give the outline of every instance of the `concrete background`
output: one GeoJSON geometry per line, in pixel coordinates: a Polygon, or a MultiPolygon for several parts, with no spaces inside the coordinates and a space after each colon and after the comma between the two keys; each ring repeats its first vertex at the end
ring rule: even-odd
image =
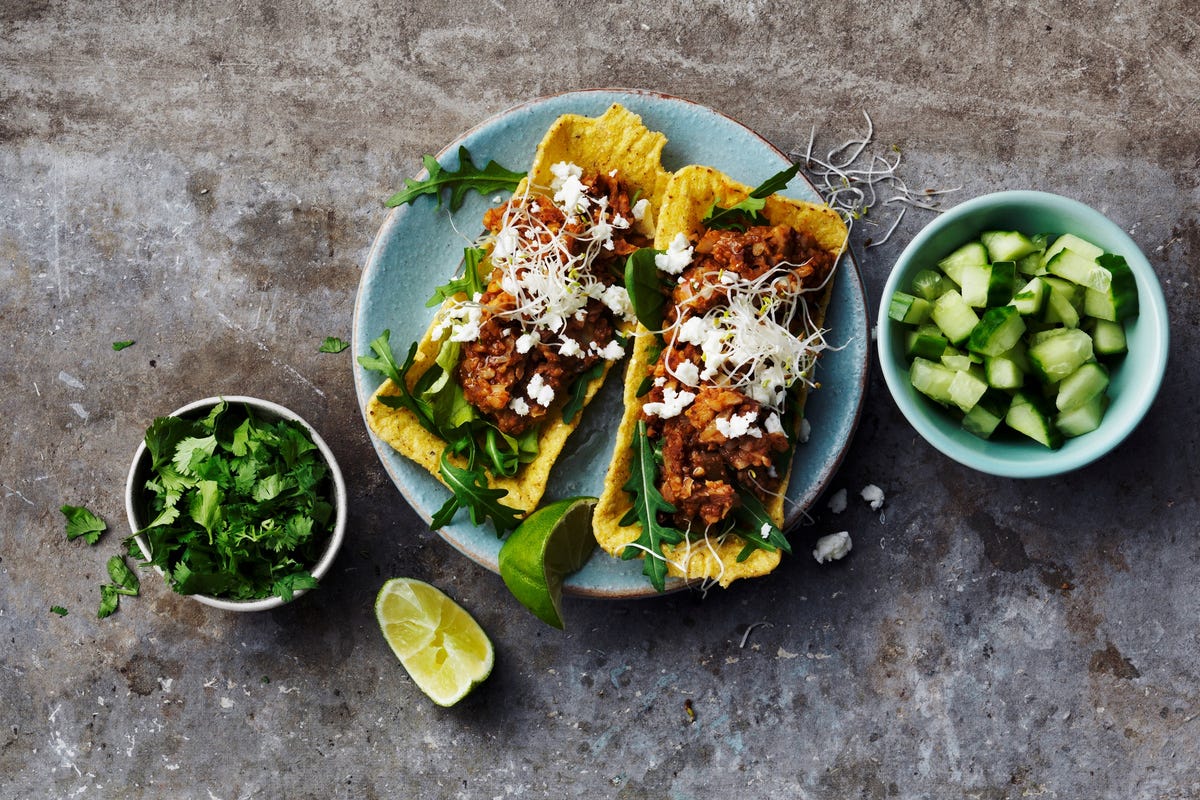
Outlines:
{"type": "MultiPolygon", "coordinates": [[[[805,798],[1200,798],[1200,547],[1197,542],[1197,258],[1200,253],[1200,10],[1191,0],[783,4],[673,0],[608,4],[498,0],[486,4],[3,1],[0,14],[0,457],[0,797],[242,798],[517,797],[701,798],[728,793],[805,798]],[[360,269],[390,193],[431,153],[482,119],[529,98],[593,85],[654,89],[706,104],[743,122],[786,150],[806,145],[813,125],[825,150],[858,133],[870,112],[881,152],[902,152],[901,174],[914,188],[963,186],[946,204],[1005,187],[1047,189],[1091,203],[1127,229],[1156,266],[1173,320],[1171,365],[1159,399],[1136,434],[1107,459],[1064,478],[1033,483],[986,478],[944,459],[916,437],[894,408],[875,367],[859,433],[831,488],[850,491],[850,508],[836,516],[820,501],[795,539],[802,555],[819,535],[848,528],[856,547],[845,561],[823,567],[799,554],[768,578],[719,591],[632,602],[567,601],[565,634],[543,626],[511,599],[501,583],[431,534],[401,499],[374,456],[354,398],[350,354],[317,354],[325,335],[347,338],[360,269]],[[249,393],[285,403],[310,419],[335,448],[353,495],[349,540],[324,587],[282,611],[233,617],[176,596],[151,575],[113,618],[94,618],[105,562],[126,534],[121,496],[128,462],[148,421],[194,398],[221,393],[249,393]],[[456,709],[436,709],[414,687],[377,632],[370,605],[384,578],[403,575],[432,581],[459,599],[493,636],[499,662],[489,682],[456,709]],[[98,546],[65,541],[61,504],[88,505],[111,525],[98,546]],[[868,482],[888,493],[881,513],[856,499],[868,482]]],[[[853,242],[874,307],[893,258],[932,214],[910,210],[886,245],[868,248],[898,209],[881,205],[853,242]]]]}

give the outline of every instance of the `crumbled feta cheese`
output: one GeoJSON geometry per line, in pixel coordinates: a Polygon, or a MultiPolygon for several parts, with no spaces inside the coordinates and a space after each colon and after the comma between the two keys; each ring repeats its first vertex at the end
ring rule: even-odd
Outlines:
{"type": "Polygon", "coordinates": [[[825,563],[845,557],[852,549],[852,541],[847,530],[819,538],[816,543],[816,548],[813,552],[814,559],[819,563],[825,563]]]}
{"type": "Polygon", "coordinates": [[[582,356],[584,352],[580,344],[577,340],[565,336],[559,348],[559,354],[568,357],[575,357],[582,356]]]}
{"type": "Polygon", "coordinates": [[[526,391],[530,399],[536,403],[544,407],[548,407],[554,399],[555,393],[553,387],[546,384],[541,373],[535,373],[528,383],[526,391]]]}
{"type": "Polygon", "coordinates": [[[747,435],[756,438],[761,438],[762,434],[761,430],[753,425],[757,418],[757,411],[749,411],[744,414],[731,416],[727,418],[719,417],[713,421],[718,431],[728,439],[732,439],[747,435]]]}
{"type": "Polygon", "coordinates": [[[828,501],[828,506],[832,513],[837,514],[843,513],[847,507],[847,490],[844,487],[833,494],[828,501]]]}
{"type": "Polygon", "coordinates": [[[600,357],[608,361],[617,361],[624,357],[625,351],[620,342],[614,339],[607,344],[604,348],[597,350],[600,357]]]}
{"type": "Polygon", "coordinates": [[[699,386],[699,368],[695,363],[689,360],[685,360],[678,364],[674,369],[674,376],[681,382],[690,386],[699,386]]]}
{"type": "Polygon", "coordinates": [[[578,175],[570,171],[565,171],[560,180],[557,172],[555,183],[558,184],[553,200],[561,209],[569,215],[587,210],[591,204],[591,200],[586,194],[587,189],[580,179],[582,172],[579,168],[572,164],[578,175]]]}
{"type": "Polygon", "coordinates": [[[697,316],[690,316],[677,329],[676,338],[678,342],[702,345],[710,332],[714,329],[712,324],[703,317],[697,316]]]}
{"type": "Polygon", "coordinates": [[[532,331],[523,334],[518,338],[515,345],[516,351],[520,354],[527,354],[541,339],[540,334],[536,331],[532,331]]]}
{"type": "Polygon", "coordinates": [[[801,443],[806,443],[809,441],[811,434],[811,424],[807,418],[802,418],[800,423],[798,435],[798,441],[801,443]]]}
{"type": "Polygon", "coordinates": [[[491,255],[493,262],[509,262],[520,249],[519,231],[514,227],[505,225],[496,235],[493,249],[491,255]]]}
{"type": "Polygon", "coordinates": [[[773,412],[767,417],[764,423],[764,427],[767,433],[772,434],[779,434],[783,433],[783,428],[779,415],[773,412]]]}
{"type": "Polygon", "coordinates": [[[636,221],[641,221],[644,219],[649,206],[649,200],[646,198],[641,198],[632,206],[631,213],[636,221]]]}
{"type": "Polygon", "coordinates": [[[655,255],[655,266],[659,269],[672,275],[679,275],[692,261],[693,249],[684,233],[680,232],[672,239],[665,253],[655,255]]]}
{"type": "Polygon", "coordinates": [[[583,171],[581,167],[571,162],[557,162],[550,167],[550,171],[554,177],[551,182],[551,189],[559,189],[568,179],[573,178],[578,179],[582,177],[583,171]]]}
{"type": "Polygon", "coordinates": [[[763,523],[760,529],[759,533],[760,537],[764,539],[768,539],[770,535],[771,529],[770,523],[763,523]]]}
{"type": "Polygon", "coordinates": [[[869,503],[872,510],[878,510],[883,506],[885,497],[883,490],[874,484],[870,484],[863,488],[860,494],[863,499],[869,503]]]}
{"type": "Polygon", "coordinates": [[[528,403],[524,398],[516,397],[509,402],[509,408],[519,415],[522,416],[528,416],[530,409],[528,403]]]}
{"type": "Polygon", "coordinates": [[[688,391],[679,392],[670,387],[665,387],[663,391],[663,401],[646,403],[643,407],[643,411],[650,416],[657,416],[663,419],[669,419],[679,415],[689,405],[696,399],[695,393],[688,391]]]}
{"type": "Polygon", "coordinates": [[[655,386],[661,387],[665,384],[667,380],[665,376],[660,376],[655,378],[653,382],[655,386]]]}
{"type": "Polygon", "coordinates": [[[604,288],[599,294],[599,300],[614,313],[626,319],[630,319],[633,314],[633,307],[628,292],[623,286],[611,285],[604,288]]]}

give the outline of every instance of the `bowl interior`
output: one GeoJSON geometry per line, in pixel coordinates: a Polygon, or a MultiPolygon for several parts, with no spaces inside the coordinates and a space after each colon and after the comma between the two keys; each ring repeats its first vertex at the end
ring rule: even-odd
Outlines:
{"type": "MultiPolygon", "coordinates": [[[[245,396],[209,397],[190,403],[172,412],[169,416],[200,418],[207,414],[217,403],[224,401],[230,405],[243,404],[253,408],[255,413],[266,419],[288,419],[304,425],[328,465],[334,505],[334,521],[328,542],[319,561],[312,567],[311,574],[319,580],[328,572],[343,541],[347,516],[345,483],[339,465],[327,444],[305,420],[287,408],[269,401],[245,396]]],[[[150,474],[150,455],[143,438],[136,451],[127,478],[125,498],[127,516],[136,541],[144,553],[150,553],[145,538],[137,534],[146,523],[146,501],[144,495],[144,486],[150,474]]],[[[277,608],[285,603],[278,597],[239,601],[201,594],[188,595],[206,605],[231,611],[256,611],[277,608]]],[[[301,596],[306,590],[296,590],[295,597],[301,596]]]]}
{"type": "Polygon", "coordinates": [[[1124,440],[1144,416],[1157,393],[1165,370],[1169,334],[1164,297],[1152,267],[1129,235],[1097,211],[1074,200],[1043,192],[1015,191],[989,195],[968,201],[942,215],[916,236],[903,251],[885,286],[878,318],[879,357],[885,380],[902,413],[924,438],[944,454],[965,465],[992,474],[1011,477],[1038,477],[1072,470],[1097,459],[1124,440]],[[994,229],[1053,234],[1074,233],[1108,251],[1124,256],[1136,277],[1139,300],[1139,315],[1125,323],[1129,354],[1111,364],[1109,395],[1112,401],[1099,430],[1068,440],[1057,451],[1015,436],[983,440],[963,430],[956,419],[911,387],[903,338],[907,327],[887,317],[889,299],[896,290],[907,291],[913,276],[923,268],[935,268],[937,261],[983,232],[994,229]]]}

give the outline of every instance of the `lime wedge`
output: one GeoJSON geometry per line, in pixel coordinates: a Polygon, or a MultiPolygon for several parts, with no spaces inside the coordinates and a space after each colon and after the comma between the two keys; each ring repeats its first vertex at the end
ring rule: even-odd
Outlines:
{"type": "Polygon", "coordinates": [[[470,614],[441,591],[428,583],[408,578],[396,578],[387,581],[379,591],[375,606],[376,617],[385,638],[393,651],[418,687],[436,703],[442,706],[452,706],[490,675],[494,661],[493,646],[486,634],[470,614]]]}
{"type": "Polygon", "coordinates": [[[581,568],[591,555],[595,542],[590,523],[597,498],[591,497],[573,497],[544,506],[528,516],[503,544],[499,554],[499,568],[502,579],[516,598],[547,624],[560,629],[564,627],[561,612],[562,585],[564,578],[581,568]]]}

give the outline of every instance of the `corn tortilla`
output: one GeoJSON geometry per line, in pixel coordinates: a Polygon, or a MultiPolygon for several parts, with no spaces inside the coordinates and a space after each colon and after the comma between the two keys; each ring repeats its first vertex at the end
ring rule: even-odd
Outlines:
{"type": "MultiPolygon", "coordinates": [[[[538,146],[527,178],[517,189],[519,195],[530,181],[535,188],[551,186],[551,165],[569,161],[589,171],[606,174],[616,170],[623,181],[650,201],[651,212],[657,213],[671,175],[661,165],[661,153],[667,137],[644,127],[640,117],[615,103],[601,116],[564,115],[554,122],[538,146]]],[[[565,443],[583,416],[577,413],[571,423],[562,423],[561,406],[566,400],[565,391],[545,417],[538,436],[539,455],[512,477],[489,476],[489,487],[508,490],[501,502],[524,512],[532,512],[540,501],[552,468],[565,443]]],[[[399,387],[387,379],[368,402],[365,416],[372,431],[392,447],[439,478],[439,461],[447,442],[422,427],[408,409],[393,409],[380,401],[380,397],[400,394],[399,387]]],[[[415,361],[407,376],[410,389],[433,363],[441,344],[432,337],[440,311],[418,345],[415,361]]],[[[605,373],[588,385],[585,406],[600,388],[611,362],[606,362],[605,373]]],[[[479,269],[485,279],[492,269],[486,257],[479,269]]],[[[451,462],[465,467],[465,460],[452,455],[451,462]]]]}
{"type": "MultiPolygon", "coordinates": [[[[602,548],[615,557],[640,535],[640,526],[620,526],[620,521],[632,507],[631,498],[622,488],[632,474],[631,445],[644,400],[636,395],[644,378],[653,368],[658,348],[653,335],[640,326],[627,369],[624,387],[624,409],[613,457],[593,519],[594,534],[602,548]]],[[[685,233],[694,244],[704,230],[702,221],[713,202],[728,208],[746,199],[753,188],[739,183],[713,168],[693,165],[677,171],[668,186],[656,227],[655,248],[665,250],[679,231],[685,233]]],[[[767,574],[780,563],[781,553],[756,548],[744,561],[737,562],[745,541],[735,535],[709,547],[704,541],[665,546],[669,575],[694,580],[715,580],[723,587],[737,579],[767,574]]],[[[829,207],[774,195],[766,200],[763,213],[772,224],[784,224],[810,233],[824,250],[840,256],[846,245],[848,230],[839,215],[829,207]]],[[[833,284],[831,278],[811,314],[815,325],[822,327],[833,284]]],[[[776,525],[783,527],[786,501],[783,491],[765,506],[776,525]]],[[[806,392],[800,392],[795,400],[797,426],[802,418],[806,392]]],[[[786,489],[790,476],[790,463],[780,485],[786,489]]]]}

